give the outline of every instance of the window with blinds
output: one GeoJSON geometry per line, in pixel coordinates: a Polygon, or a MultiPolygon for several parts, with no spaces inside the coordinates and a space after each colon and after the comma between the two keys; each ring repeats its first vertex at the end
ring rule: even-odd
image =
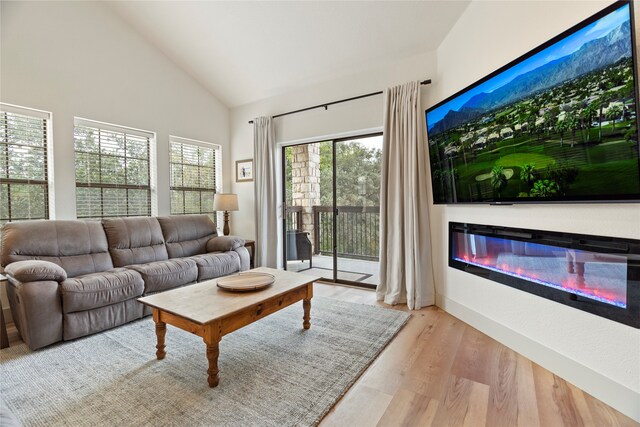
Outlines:
{"type": "Polygon", "coordinates": [[[50,113],[0,103],[0,225],[10,221],[37,219],[49,219],[48,125],[50,120],[50,113]]]}
{"type": "Polygon", "coordinates": [[[191,214],[196,213],[207,214],[217,223],[213,205],[214,194],[220,185],[220,172],[221,148],[217,145],[171,136],[170,141],[170,176],[171,214],[191,214]]]}
{"type": "Polygon", "coordinates": [[[148,216],[152,214],[151,158],[152,144],[154,137],[153,133],[76,118],[74,131],[76,192],[76,213],[78,218],[89,219],[98,219],[111,217],[148,216]]]}

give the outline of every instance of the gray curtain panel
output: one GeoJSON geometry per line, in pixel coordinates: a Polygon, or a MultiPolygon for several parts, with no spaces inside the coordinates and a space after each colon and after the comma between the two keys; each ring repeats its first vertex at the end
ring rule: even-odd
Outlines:
{"type": "Polygon", "coordinates": [[[405,84],[387,89],[385,96],[381,187],[380,234],[381,245],[380,264],[380,283],[377,288],[377,299],[389,304],[407,303],[409,309],[418,309],[435,303],[435,293],[431,255],[431,243],[427,194],[427,168],[428,156],[425,141],[422,136],[423,117],[421,109],[419,81],[405,84]]]}
{"type": "Polygon", "coordinates": [[[278,239],[277,230],[277,181],[276,158],[277,154],[273,122],[271,117],[261,117],[254,120],[254,184],[256,233],[255,266],[277,268],[278,239]]]}

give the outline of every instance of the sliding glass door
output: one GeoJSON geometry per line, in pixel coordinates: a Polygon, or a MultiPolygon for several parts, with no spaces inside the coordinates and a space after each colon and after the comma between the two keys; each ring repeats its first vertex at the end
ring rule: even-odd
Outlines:
{"type": "Polygon", "coordinates": [[[378,134],[360,137],[283,147],[283,152],[284,232],[286,269],[293,271],[303,271],[331,281],[373,287],[378,284],[379,258],[379,191],[382,136],[378,134]]]}
{"type": "Polygon", "coordinates": [[[335,187],[337,214],[335,223],[338,279],[374,285],[379,284],[379,229],[380,207],[379,201],[382,145],[382,135],[335,142],[335,187]]]}
{"type": "Polygon", "coordinates": [[[327,280],[334,280],[333,265],[333,233],[327,222],[319,223],[320,218],[324,220],[326,215],[332,216],[333,196],[333,168],[332,141],[314,143],[283,147],[283,184],[285,195],[284,235],[285,269],[292,271],[304,271],[327,280]]]}

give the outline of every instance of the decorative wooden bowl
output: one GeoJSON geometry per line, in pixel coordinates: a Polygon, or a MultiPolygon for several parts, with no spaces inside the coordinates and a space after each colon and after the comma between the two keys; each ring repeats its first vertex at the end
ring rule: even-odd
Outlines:
{"type": "Polygon", "coordinates": [[[217,281],[217,286],[224,290],[236,292],[249,292],[263,289],[271,285],[275,281],[275,277],[271,274],[267,273],[253,272],[245,272],[243,273],[239,273],[222,278],[217,281]]]}

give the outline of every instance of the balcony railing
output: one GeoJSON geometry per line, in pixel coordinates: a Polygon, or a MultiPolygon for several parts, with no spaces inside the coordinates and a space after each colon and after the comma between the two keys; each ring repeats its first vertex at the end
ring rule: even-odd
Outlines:
{"type": "MultiPolygon", "coordinates": [[[[338,206],[337,237],[338,243],[337,248],[338,256],[345,258],[379,261],[379,206],[362,207],[358,206],[338,206]]],[[[333,215],[331,206],[313,206],[313,251],[315,255],[333,255],[333,215]]],[[[299,206],[286,206],[286,223],[287,230],[302,230],[303,220],[303,208],[299,206]]]]}
{"type": "MultiPolygon", "coordinates": [[[[348,258],[379,261],[379,207],[339,206],[336,225],[337,237],[337,256],[344,258],[348,258]]],[[[314,254],[333,255],[333,210],[331,206],[313,206],[314,240],[314,254]]]]}

